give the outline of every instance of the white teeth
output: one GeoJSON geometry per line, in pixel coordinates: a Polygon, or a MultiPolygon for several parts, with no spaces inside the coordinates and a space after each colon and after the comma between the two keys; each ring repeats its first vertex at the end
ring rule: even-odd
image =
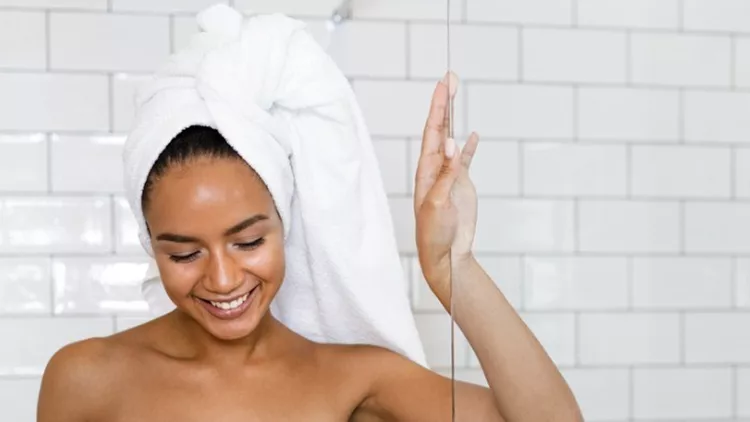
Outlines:
{"type": "Polygon", "coordinates": [[[235,309],[245,302],[249,296],[249,292],[243,296],[230,302],[220,302],[210,301],[211,304],[216,307],[224,310],[228,310],[235,309]]]}

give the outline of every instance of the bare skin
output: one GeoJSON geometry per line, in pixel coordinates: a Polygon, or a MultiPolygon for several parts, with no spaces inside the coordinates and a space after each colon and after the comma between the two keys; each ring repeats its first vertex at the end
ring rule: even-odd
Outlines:
{"type": "MultiPolygon", "coordinates": [[[[155,183],[146,212],[156,259],[166,291],[178,309],[149,323],[106,338],[91,339],[69,345],[56,353],[45,370],[38,408],[38,422],[131,421],[271,421],[446,422],[451,420],[451,381],[388,350],[370,346],[330,345],[311,342],[284,327],[268,310],[284,276],[283,228],[267,189],[251,169],[241,160],[205,158],[174,166],[155,183]],[[217,317],[206,301],[232,300],[250,293],[244,312],[230,319],[217,317]]],[[[462,310],[455,318],[477,354],[491,388],[462,383],[457,385],[457,421],[581,421],[581,416],[572,394],[548,356],[470,253],[476,219],[476,196],[467,171],[479,139],[475,135],[451,158],[445,158],[444,120],[449,88],[441,82],[436,89],[425,131],[415,191],[415,210],[420,263],[430,287],[447,310],[450,297],[447,290],[451,259],[456,282],[472,285],[456,298],[462,310]]]]}

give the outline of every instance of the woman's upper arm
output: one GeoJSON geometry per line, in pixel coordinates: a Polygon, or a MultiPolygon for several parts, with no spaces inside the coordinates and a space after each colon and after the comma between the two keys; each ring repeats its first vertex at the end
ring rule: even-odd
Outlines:
{"type": "MultiPolygon", "coordinates": [[[[429,370],[397,354],[381,350],[372,352],[366,359],[371,361],[369,366],[372,379],[370,392],[355,414],[354,421],[452,422],[452,383],[450,379],[429,370]]],[[[496,406],[492,393],[488,388],[463,382],[456,382],[456,421],[481,422],[504,422],[496,406]]]]}
{"type": "Polygon", "coordinates": [[[101,384],[106,375],[103,370],[102,347],[101,340],[87,340],[66,346],[55,353],[46,366],[42,379],[37,408],[37,422],[84,422],[92,419],[96,405],[103,402],[105,390],[101,384]]]}

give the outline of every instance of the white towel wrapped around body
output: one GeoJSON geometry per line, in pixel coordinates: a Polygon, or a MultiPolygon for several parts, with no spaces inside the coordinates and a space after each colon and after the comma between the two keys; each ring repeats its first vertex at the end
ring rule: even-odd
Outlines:
{"type": "MultiPolygon", "coordinates": [[[[141,206],[141,197],[146,179],[159,154],[178,133],[193,124],[215,127],[266,183],[284,224],[286,263],[286,277],[271,307],[271,312],[290,329],[314,341],[351,344],[368,344],[386,347],[426,366],[424,353],[409,302],[405,278],[394,235],[392,219],[372,143],[351,87],[336,65],[306,31],[303,23],[282,15],[262,15],[245,18],[229,6],[216,5],[198,14],[199,32],[186,49],[177,53],[139,90],[136,119],[124,149],[126,195],[139,225],[143,248],[153,254],[141,206]]],[[[143,290],[151,310],[160,315],[174,308],[157,275],[144,281],[143,290]]]]}

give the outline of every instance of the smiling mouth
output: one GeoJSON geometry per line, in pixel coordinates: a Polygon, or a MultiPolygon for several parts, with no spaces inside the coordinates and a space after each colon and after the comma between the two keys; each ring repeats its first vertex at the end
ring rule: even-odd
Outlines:
{"type": "Polygon", "coordinates": [[[218,309],[221,310],[227,311],[239,308],[242,304],[246,302],[251,294],[259,287],[257,286],[252,289],[243,295],[232,300],[226,301],[214,301],[201,298],[196,296],[197,299],[218,309]]]}

